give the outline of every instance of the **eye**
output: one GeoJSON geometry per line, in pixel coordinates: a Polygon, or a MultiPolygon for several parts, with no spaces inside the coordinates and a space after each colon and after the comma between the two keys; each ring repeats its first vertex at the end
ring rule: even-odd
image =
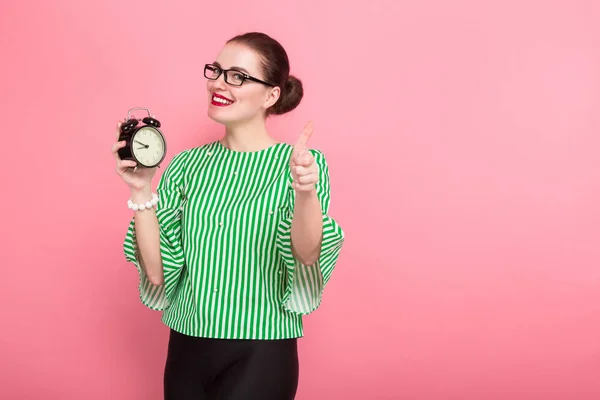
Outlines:
{"type": "Polygon", "coordinates": [[[213,65],[208,65],[206,66],[205,67],[205,76],[208,78],[212,78],[217,76],[220,75],[221,71],[221,69],[220,68],[213,65]]]}

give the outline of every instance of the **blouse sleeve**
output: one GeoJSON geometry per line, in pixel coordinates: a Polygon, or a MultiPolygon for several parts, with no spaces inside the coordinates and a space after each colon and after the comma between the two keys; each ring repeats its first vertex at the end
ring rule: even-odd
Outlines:
{"type": "Polygon", "coordinates": [[[135,217],[130,221],[123,246],[126,260],[133,263],[137,269],[139,277],[139,292],[142,303],[149,308],[155,310],[166,310],[172,302],[181,272],[185,264],[185,260],[181,237],[181,225],[182,213],[186,202],[185,195],[185,164],[187,152],[177,154],[172,160],[160,179],[157,189],[158,201],[156,213],[159,225],[160,239],[160,251],[163,263],[164,281],[160,286],[153,285],[147,276],[140,262],[135,229],[135,217]]]}
{"type": "Polygon", "coordinates": [[[322,151],[311,149],[319,170],[319,180],[316,186],[317,194],[322,208],[323,234],[319,259],[312,265],[306,265],[297,260],[292,253],[291,234],[291,228],[293,215],[295,192],[293,188],[289,186],[287,207],[286,214],[279,223],[276,239],[276,246],[285,264],[287,275],[284,295],[282,301],[286,310],[303,315],[309,314],[318,308],[321,302],[324,290],[331,277],[340,253],[344,240],[344,233],[342,229],[334,219],[328,215],[330,200],[330,180],[328,166],[322,151]]]}

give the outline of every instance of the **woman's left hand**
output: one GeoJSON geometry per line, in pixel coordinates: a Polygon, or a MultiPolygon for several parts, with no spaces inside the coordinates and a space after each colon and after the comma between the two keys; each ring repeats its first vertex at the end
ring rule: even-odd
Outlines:
{"type": "Polygon", "coordinates": [[[304,127],[303,131],[295,145],[290,158],[290,165],[293,181],[292,185],[296,192],[309,193],[315,191],[316,186],[315,186],[319,179],[319,174],[318,167],[313,156],[307,147],[308,140],[312,134],[314,126],[313,122],[311,121],[304,127]]]}

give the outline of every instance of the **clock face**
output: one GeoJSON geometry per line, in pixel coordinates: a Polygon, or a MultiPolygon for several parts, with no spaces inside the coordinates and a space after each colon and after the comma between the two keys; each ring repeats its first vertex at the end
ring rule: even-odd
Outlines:
{"type": "Polygon", "coordinates": [[[162,136],[156,128],[150,126],[146,126],[139,129],[135,134],[131,143],[132,152],[135,158],[144,166],[153,166],[157,164],[162,160],[165,153],[165,144],[162,136]]]}

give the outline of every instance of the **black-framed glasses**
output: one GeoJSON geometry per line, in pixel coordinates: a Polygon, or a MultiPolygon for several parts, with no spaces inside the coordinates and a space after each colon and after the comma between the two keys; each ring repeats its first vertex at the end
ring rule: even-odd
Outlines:
{"type": "Polygon", "coordinates": [[[212,80],[217,80],[223,73],[225,82],[233,86],[242,86],[245,80],[248,80],[267,85],[272,87],[277,85],[272,84],[251,76],[241,71],[234,69],[223,69],[216,65],[212,64],[206,64],[204,70],[204,75],[207,79],[212,80]]]}

